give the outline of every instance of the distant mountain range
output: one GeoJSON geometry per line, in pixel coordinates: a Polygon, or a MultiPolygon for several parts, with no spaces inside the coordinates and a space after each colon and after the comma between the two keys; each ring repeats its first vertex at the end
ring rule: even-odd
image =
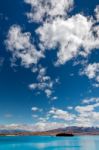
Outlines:
{"type": "Polygon", "coordinates": [[[75,135],[99,135],[99,128],[97,127],[81,127],[71,126],[73,127],[60,128],[48,131],[44,131],[34,132],[30,131],[26,130],[28,131],[24,130],[2,130],[1,128],[0,133],[0,135],[5,135],[3,136],[10,135],[55,135],[59,133],[69,133],[70,134],[71,133],[75,135]]]}
{"type": "Polygon", "coordinates": [[[97,127],[83,127],[71,126],[72,127],[61,128],[53,130],[52,131],[60,132],[58,131],[65,132],[72,132],[76,133],[77,131],[77,133],[86,132],[92,132],[90,133],[95,132],[99,132],[99,128],[97,127]]]}

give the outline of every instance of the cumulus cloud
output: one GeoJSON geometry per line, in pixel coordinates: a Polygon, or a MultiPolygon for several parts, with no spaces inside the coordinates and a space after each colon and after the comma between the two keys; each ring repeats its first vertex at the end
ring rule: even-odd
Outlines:
{"type": "Polygon", "coordinates": [[[41,131],[46,131],[55,129],[59,128],[63,128],[67,126],[67,124],[65,123],[51,122],[38,122],[37,124],[36,122],[35,128],[36,130],[41,131]]]}
{"type": "Polygon", "coordinates": [[[47,49],[52,49],[58,47],[59,51],[57,53],[57,59],[58,57],[57,63],[59,64],[63,64],[75,57],[76,57],[79,55],[86,57],[94,48],[98,48],[99,46],[99,41],[98,28],[94,27],[96,28],[93,27],[94,23],[94,21],[92,18],[88,18],[80,14],[78,14],[66,19],[58,17],[51,22],[46,22],[42,25],[44,26],[39,27],[36,31],[37,34],[40,35],[40,39],[44,48],[47,49]],[[94,36],[93,30],[96,34],[96,36],[94,36]],[[81,50],[83,47],[83,51],[81,50]]]}
{"type": "Polygon", "coordinates": [[[48,98],[49,97],[52,95],[52,91],[49,89],[45,89],[45,92],[48,98]]]}
{"type": "Polygon", "coordinates": [[[37,83],[33,83],[29,85],[29,88],[32,89],[36,89],[44,91],[48,98],[49,97],[52,95],[52,90],[54,83],[54,81],[52,81],[51,77],[46,75],[46,68],[40,67],[36,67],[34,66],[38,65],[39,60],[44,57],[43,52],[39,50],[39,51],[36,49],[34,45],[31,41],[31,36],[30,32],[22,32],[22,31],[21,27],[17,25],[13,25],[9,30],[8,37],[7,35],[7,40],[5,41],[7,49],[11,52],[13,57],[12,62],[12,63],[16,63],[14,62],[18,60],[17,59],[21,60],[21,65],[25,67],[26,68],[30,68],[33,73],[38,73],[37,80],[38,81],[37,83]]]}
{"type": "Polygon", "coordinates": [[[84,117],[80,115],[80,116],[77,117],[75,123],[76,126],[85,127],[92,127],[93,125],[93,120],[90,120],[92,119],[88,117],[91,117],[87,115],[87,117],[84,116],[84,117]]]}
{"type": "Polygon", "coordinates": [[[97,98],[91,98],[87,100],[88,101],[83,100],[84,104],[83,102],[84,105],[81,105],[73,107],[72,108],[71,110],[71,106],[69,110],[69,111],[58,108],[52,107],[47,113],[46,111],[44,117],[38,116],[39,120],[37,118],[37,122],[38,124],[41,123],[45,124],[50,122],[50,120],[53,124],[54,121],[57,122],[57,126],[59,122],[63,123],[68,126],[73,125],[85,127],[96,126],[98,126],[99,122],[99,112],[95,111],[97,110],[95,109],[99,107],[99,99],[97,98]],[[89,104],[92,103],[94,104],[89,104]]]}
{"type": "Polygon", "coordinates": [[[95,79],[97,83],[98,81],[99,83],[99,63],[94,63],[92,64],[88,64],[85,68],[81,73],[81,75],[85,75],[90,79],[95,79]]]}
{"type": "MultiPolygon", "coordinates": [[[[21,65],[25,67],[25,68],[30,67],[31,71],[34,73],[38,73],[37,78],[37,82],[33,83],[29,85],[29,88],[33,90],[38,89],[36,90],[42,91],[46,94],[48,98],[50,97],[54,100],[56,96],[52,96],[54,90],[53,89],[54,84],[55,86],[56,81],[51,79],[51,77],[45,73],[46,71],[42,68],[38,68],[33,66],[33,65],[38,66],[39,61],[43,58],[46,53],[47,48],[49,50],[56,49],[57,61],[56,59],[55,65],[61,65],[66,63],[66,62],[78,57],[79,56],[84,59],[88,59],[88,57],[87,56],[97,49],[99,48],[99,26],[96,21],[99,21],[99,6],[97,6],[95,10],[94,10],[96,18],[94,20],[93,16],[86,16],[80,13],[73,15],[69,15],[69,11],[74,7],[74,1],[72,0],[60,0],[59,2],[56,0],[24,0],[25,3],[30,5],[31,7],[31,11],[27,13],[27,17],[28,17],[30,21],[37,23],[38,23],[38,27],[35,31],[36,36],[39,38],[39,42],[37,47],[33,42],[32,37],[30,32],[23,32],[22,28],[18,25],[13,25],[9,30],[6,42],[6,46],[8,50],[12,53],[13,58],[12,59],[12,63],[16,63],[17,59],[21,61],[21,65]]],[[[83,72],[89,79],[91,79],[95,78],[96,82],[99,82],[99,68],[98,63],[93,63],[95,64],[89,64],[83,72]]],[[[99,87],[99,84],[95,84],[95,86],[99,87]]]]}
{"type": "Polygon", "coordinates": [[[67,108],[68,110],[72,110],[74,108],[72,106],[68,106],[67,108]]]}
{"type": "Polygon", "coordinates": [[[87,112],[93,111],[94,110],[94,106],[92,105],[89,105],[85,106],[76,106],[75,110],[78,112],[82,113],[87,112]]]}
{"type": "Polygon", "coordinates": [[[37,82],[38,81],[37,83],[33,83],[29,85],[29,87],[32,91],[33,90],[37,89],[44,92],[48,98],[52,98],[50,97],[54,98],[52,96],[53,91],[53,87],[56,83],[57,85],[57,79],[53,80],[52,80],[50,76],[46,75],[47,70],[45,70],[47,69],[41,66],[38,68],[37,82]]]}
{"type": "Polygon", "coordinates": [[[32,124],[13,124],[15,123],[6,125],[0,125],[0,129],[2,130],[6,129],[11,130],[26,130],[26,132],[28,128],[28,131],[34,131],[32,132],[39,131],[46,131],[55,129],[59,128],[63,128],[67,126],[67,124],[66,123],[52,122],[43,122],[39,121],[39,122],[32,124]]]}
{"type": "Polygon", "coordinates": [[[85,99],[81,102],[84,104],[87,104],[92,103],[99,102],[99,98],[97,97],[98,98],[93,98],[85,99]]]}
{"type": "Polygon", "coordinates": [[[87,100],[83,100],[83,103],[86,103],[84,104],[94,102],[95,104],[88,105],[84,106],[77,106],[76,105],[75,110],[81,113],[85,111],[87,112],[88,110],[88,112],[93,110],[97,107],[99,107],[99,98],[91,98],[87,100]]]}
{"type": "Polygon", "coordinates": [[[3,130],[26,130],[27,132],[27,129],[31,131],[33,130],[33,125],[29,124],[19,124],[11,123],[13,124],[0,125],[0,129],[3,130]]]}
{"type": "Polygon", "coordinates": [[[7,49],[12,53],[13,57],[13,62],[17,60],[15,59],[20,59],[21,61],[21,65],[25,67],[28,67],[33,64],[37,64],[39,60],[43,57],[43,53],[40,51],[36,50],[35,46],[34,45],[33,43],[32,45],[31,38],[31,34],[32,33],[28,32],[23,33],[21,27],[17,25],[13,25],[9,30],[7,38],[7,40],[5,41],[7,49]]]}
{"type": "Polygon", "coordinates": [[[97,5],[95,11],[97,21],[99,22],[99,5],[97,5]]]}
{"type": "Polygon", "coordinates": [[[64,17],[66,16],[68,11],[72,8],[74,2],[72,1],[74,0],[60,0],[59,2],[56,0],[45,0],[47,1],[43,0],[23,0],[26,2],[24,3],[30,4],[31,8],[31,12],[29,13],[27,13],[27,15],[31,22],[32,21],[37,22],[41,22],[45,20],[49,21],[50,20],[54,19],[56,17],[64,17]]]}
{"type": "Polygon", "coordinates": [[[99,112],[95,111],[97,110],[95,109],[99,107],[99,98],[91,98],[86,101],[84,100],[82,101],[86,103],[82,103],[85,105],[81,105],[73,107],[71,106],[69,110],[70,111],[71,109],[72,113],[69,112],[65,110],[56,108],[51,108],[49,112],[48,113],[50,118],[53,118],[57,120],[57,121],[62,120],[68,125],[70,126],[71,125],[72,127],[72,124],[75,125],[84,127],[85,125],[85,127],[90,126],[98,126],[99,122],[99,112]],[[94,103],[92,104],[89,103],[94,103]]]}
{"type": "Polygon", "coordinates": [[[75,115],[74,114],[70,114],[70,113],[61,109],[53,108],[49,111],[49,115],[50,113],[54,119],[61,119],[65,121],[69,121],[74,119],[75,117],[75,115]]]}
{"type": "Polygon", "coordinates": [[[98,113],[95,109],[99,107],[99,98],[92,98],[88,99],[84,99],[83,102],[83,103],[87,105],[80,106],[76,106],[75,109],[75,111],[79,114],[76,115],[75,124],[79,126],[97,126],[99,123],[99,111],[98,113]],[[94,104],[89,104],[92,103],[94,104]]]}
{"type": "Polygon", "coordinates": [[[32,107],[31,109],[33,112],[38,111],[42,112],[41,111],[43,110],[37,107],[32,107]]]}
{"type": "Polygon", "coordinates": [[[91,111],[89,112],[91,113],[85,113],[87,112],[79,114],[76,118],[75,121],[75,125],[79,126],[86,127],[98,126],[99,122],[99,112],[91,111]]]}
{"type": "Polygon", "coordinates": [[[56,96],[52,97],[51,101],[52,100],[57,100],[58,98],[59,97],[56,96]]]}
{"type": "Polygon", "coordinates": [[[96,83],[92,85],[96,88],[99,88],[99,84],[97,83],[96,83]]]}
{"type": "Polygon", "coordinates": [[[99,98],[97,97],[98,98],[94,98],[86,99],[82,100],[83,104],[83,105],[76,106],[74,107],[70,106],[69,112],[66,110],[65,110],[58,108],[53,107],[49,109],[49,111],[45,112],[47,111],[42,112],[45,114],[43,114],[44,116],[40,113],[38,115],[38,111],[40,112],[41,108],[36,107],[32,107],[32,111],[36,113],[31,116],[35,119],[36,122],[33,124],[17,124],[1,125],[0,128],[3,129],[16,129],[27,130],[27,129],[31,131],[45,131],[59,128],[63,128],[67,126],[71,126],[74,125],[82,127],[87,127],[98,126],[99,128],[99,112],[97,112],[95,108],[98,108],[99,106],[99,98]],[[70,114],[70,110],[72,111],[70,114]],[[89,104],[92,103],[94,104],[89,104]]]}

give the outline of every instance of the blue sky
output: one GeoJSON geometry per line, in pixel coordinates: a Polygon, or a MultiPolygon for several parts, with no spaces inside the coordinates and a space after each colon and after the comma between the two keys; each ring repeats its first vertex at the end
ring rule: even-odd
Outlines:
{"type": "Polygon", "coordinates": [[[60,4],[57,0],[42,1],[36,0],[4,0],[0,2],[0,124],[5,126],[7,125],[17,127],[23,127],[23,124],[35,125],[36,130],[41,126],[43,130],[47,124],[53,128],[63,126],[69,125],[71,121],[72,125],[84,126],[95,126],[99,124],[98,118],[99,118],[99,43],[99,4],[98,0],[89,0],[85,1],[75,0],[60,0],[60,4]]]}

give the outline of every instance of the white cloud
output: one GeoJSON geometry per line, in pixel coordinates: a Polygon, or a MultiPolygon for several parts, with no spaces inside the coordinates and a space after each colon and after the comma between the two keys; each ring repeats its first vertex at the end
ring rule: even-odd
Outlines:
{"type": "Polygon", "coordinates": [[[97,21],[99,22],[99,5],[97,5],[95,10],[96,16],[97,21]]]}
{"type": "Polygon", "coordinates": [[[93,111],[96,107],[99,107],[99,103],[95,103],[97,104],[83,106],[77,106],[76,105],[75,110],[80,113],[89,112],[93,111]]]}
{"type": "Polygon", "coordinates": [[[94,63],[92,64],[88,64],[85,68],[81,73],[81,75],[85,75],[90,79],[95,79],[97,83],[98,81],[99,83],[99,63],[94,63]]]}
{"type": "Polygon", "coordinates": [[[48,98],[51,98],[53,91],[53,87],[56,83],[57,85],[57,80],[58,79],[52,80],[50,76],[46,75],[47,71],[47,69],[41,66],[39,66],[38,71],[37,80],[38,82],[37,83],[33,83],[29,85],[29,87],[32,91],[33,90],[37,89],[44,92],[48,98]]]}
{"type": "MultiPolygon", "coordinates": [[[[39,120],[37,119],[38,124],[40,122],[44,124],[45,123],[47,123],[51,121],[53,123],[55,121],[57,122],[57,126],[60,121],[68,126],[73,125],[85,127],[96,126],[98,126],[99,122],[99,112],[95,111],[97,110],[95,109],[99,107],[99,103],[98,100],[95,99],[95,103],[91,105],[84,105],[76,106],[73,108],[72,109],[72,113],[69,113],[68,111],[61,109],[53,107],[47,112],[45,113],[44,118],[39,116],[38,118],[40,118],[39,120]]],[[[93,98],[92,98],[88,101],[91,101],[93,98]]],[[[88,102],[90,103],[92,102],[88,102]]]]}
{"type": "MultiPolygon", "coordinates": [[[[52,95],[54,91],[53,88],[54,84],[58,82],[54,80],[49,76],[48,76],[46,72],[46,68],[38,68],[38,63],[40,59],[44,57],[44,54],[47,48],[48,49],[50,50],[55,48],[59,49],[56,52],[57,57],[57,61],[54,63],[57,65],[65,64],[68,61],[80,55],[82,57],[87,58],[88,55],[94,50],[99,48],[99,25],[96,25],[96,23],[99,18],[99,11],[98,6],[96,7],[95,12],[97,20],[94,20],[92,16],[88,16],[88,17],[81,14],[78,14],[70,16],[69,17],[68,13],[74,5],[74,1],[72,0],[60,0],[59,2],[56,0],[25,0],[23,1],[31,6],[31,12],[26,14],[29,17],[30,21],[37,22],[42,22],[39,26],[37,30],[35,31],[40,40],[40,43],[38,43],[38,51],[37,49],[33,42],[32,37],[30,32],[23,32],[21,27],[17,25],[13,25],[9,30],[6,42],[5,42],[8,50],[12,53],[13,59],[12,58],[12,63],[16,63],[17,59],[21,61],[21,65],[25,67],[30,67],[31,71],[34,73],[38,73],[37,78],[37,82],[33,83],[29,85],[29,88],[33,90],[37,89],[44,92],[47,96],[53,98],[52,95]]],[[[85,71],[84,69],[84,74],[88,76],[89,80],[95,78],[96,82],[99,82],[99,69],[98,63],[93,63],[95,64],[89,64],[85,71]]]]}
{"type": "MultiPolygon", "coordinates": [[[[66,18],[69,9],[74,6],[74,4],[73,0],[60,0],[59,4],[57,1],[58,0],[45,0],[47,1],[41,0],[25,0],[25,2],[31,5],[31,12],[27,14],[30,19],[35,22],[35,21],[40,22],[38,21],[43,21],[43,26],[38,29],[36,33],[40,34],[40,38],[43,44],[44,48],[50,48],[48,49],[54,48],[59,45],[59,51],[57,54],[58,59],[57,63],[59,64],[63,64],[69,60],[79,55],[79,54],[85,57],[95,48],[99,48],[99,29],[98,31],[99,26],[94,26],[94,24],[96,21],[97,20],[93,20],[92,17],[86,17],[80,14],[75,15],[69,18],[69,17],[66,18]],[[80,52],[80,48],[82,48],[85,50],[81,51],[80,52]],[[96,35],[93,34],[96,33],[96,35]],[[45,21],[44,19],[45,17],[45,21]]],[[[98,5],[95,10],[96,14],[97,17],[98,15],[98,5]]]]}
{"type": "Polygon", "coordinates": [[[32,107],[32,111],[37,111],[39,109],[36,107],[32,107]]]}
{"type": "Polygon", "coordinates": [[[75,125],[84,127],[88,127],[92,126],[90,127],[94,126],[98,126],[99,124],[99,112],[91,111],[89,112],[84,112],[80,114],[77,116],[76,117],[75,121],[75,125]]]}
{"type": "Polygon", "coordinates": [[[92,127],[93,125],[93,119],[92,121],[89,117],[85,117],[79,116],[76,118],[75,124],[76,126],[85,127],[92,127]]]}
{"type": "Polygon", "coordinates": [[[66,123],[52,122],[48,122],[44,121],[46,122],[39,121],[39,122],[32,124],[12,124],[4,125],[0,125],[0,129],[3,130],[1,129],[15,130],[19,129],[18,130],[20,129],[21,130],[26,130],[26,132],[28,128],[28,132],[30,130],[31,131],[35,131],[33,132],[38,131],[46,131],[55,129],[59,128],[63,128],[67,126],[67,124],[66,123]]]}
{"type": "Polygon", "coordinates": [[[17,60],[18,58],[21,62],[21,65],[27,68],[28,67],[30,68],[33,73],[38,73],[37,78],[37,83],[33,83],[29,85],[29,88],[32,89],[37,89],[42,91],[46,94],[48,98],[51,97],[51,96],[53,92],[52,90],[54,85],[57,81],[52,81],[51,77],[47,75],[46,74],[46,68],[42,67],[43,66],[38,65],[40,59],[44,57],[42,49],[41,51],[36,50],[35,46],[32,43],[31,38],[31,34],[28,32],[23,33],[21,27],[17,25],[13,25],[9,30],[6,42],[5,42],[8,49],[12,54],[13,57],[12,62],[13,63],[15,63],[17,60]]]}
{"type": "Polygon", "coordinates": [[[95,86],[93,87],[99,88],[99,84],[96,83],[92,85],[95,86]]]}
{"type": "Polygon", "coordinates": [[[32,91],[32,89],[36,89],[37,88],[37,84],[35,83],[33,83],[29,85],[29,87],[32,91]]]}
{"type": "Polygon", "coordinates": [[[45,0],[47,1],[43,0],[23,0],[27,3],[31,5],[31,12],[29,13],[27,13],[27,15],[30,20],[30,21],[39,22],[43,21],[44,20],[50,20],[55,18],[56,17],[61,17],[59,16],[63,17],[66,16],[68,11],[70,10],[73,5],[73,0],[60,0],[59,2],[56,0],[45,0]],[[44,19],[45,18],[47,19],[44,19]]]}
{"type": "Polygon", "coordinates": [[[99,48],[99,40],[98,27],[93,27],[95,21],[91,18],[88,18],[80,14],[79,14],[72,16],[73,17],[67,19],[61,18],[58,17],[51,22],[46,22],[42,25],[44,26],[39,27],[36,31],[37,34],[40,35],[40,39],[45,50],[46,48],[49,49],[50,49],[58,47],[59,51],[57,53],[58,60],[57,61],[58,64],[63,64],[75,57],[76,57],[79,55],[83,56],[81,57],[85,57],[95,48],[99,48]],[[96,34],[96,36],[94,36],[93,30],[96,34]],[[83,51],[81,51],[81,48],[83,48],[83,51]]]}
{"type": "Polygon", "coordinates": [[[99,102],[99,98],[97,97],[98,98],[93,98],[85,99],[81,102],[84,104],[87,104],[92,103],[99,102]]]}
{"type": "Polygon", "coordinates": [[[36,114],[37,111],[40,111],[40,108],[36,107],[32,107],[32,110],[36,113],[31,116],[35,119],[36,122],[33,124],[18,124],[0,125],[1,130],[2,129],[16,129],[27,130],[27,129],[31,131],[45,131],[59,128],[63,128],[67,126],[72,126],[74,125],[83,127],[87,127],[98,126],[99,128],[99,112],[98,112],[94,109],[99,107],[99,99],[97,98],[91,98],[89,99],[83,100],[84,104],[88,104],[88,105],[83,105],[75,106],[73,110],[72,108],[72,113],[69,113],[68,111],[61,109],[53,107],[47,112],[44,111],[45,113],[43,118],[41,114],[36,114]],[[95,103],[93,104],[89,105],[89,103],[95,103]],[[75,112],[76,110],[76,114],[75,112]]]}
{"type": "Polygon", "coordinates": [[[37,64],[39,60],[43,57],[44,57],[42,51],[37,51],[35,47],[31,42],[31,36],[30,32],[27,32],[23,33],[21,27],[17,25],[12,25],[14,26],[10,27],[7,38],[6,43],[5,41],[7,49],[12,52],[13,57],[13,61],[16,61],[16,59],[21,59],[21,65],[25,67],[28,67],[33,64],[37,64]]]}
{"type": "Polygon", "coordinates": [[[99,111],[98,113],[95,109],[99,107],[99,99],[97,98],[92,98],[90,99],[86,100],[88,99],[83,100],[84,105],[85,104],[93,103],[95,104],[80,106],[76,106],[75,109],[78,114],[76,115],[75,124],[75,125],[82,126],[97,126],[99,123],[99,111]]]}
{"type": "Polygon", "coordinates": [[[42,109],[37,107],[33,107],[30,109],[34,112],[38,111],[41,112],[42,110],[42,109]]]}
{"type": "Polygon", "coordinates": [[[89,112],[94,110],[94,109],[93,105],[90,105],[86,106],[76,106],[75,110],[80,113],[89,112]]]}
{"type": "Polygon", "coordinates": [[[61,119],[65,121],[69,121],[74,119],[75,117],[75,115],[73,114],[68,113],[68,112],[61,109],[53,108],[49,111],[49,114],[53,115],[52,116],[52,118],[59,119],[61,119]]]}
{"type": "Polygon", "coordinates": [[[57,100],[58,98],[59,97],[56,96],[52,97],[51,101],[52,100],[57,100]]]}
{"type": "Polygon", "coordinates": [[[55,129],[59,128],[63,128],[67,126],[67,124],[65,123],[51,122],[38,122],[35,126],[36,130],[41,131],[46,131],[55,129]]]}
{"type": "Polygon", "coordinates": [[[33,130],[33,125],[31,124],[19,124],[11,123],[13,124],[4,125],[0,125],[0,129],[3,130],[18,130],[16,129],[21,130],[26,130],[27,132],[27,129],[31,131],[33,130]]]}
{"type": "Polygon", "coordinates": [[[72,110],[74,108],[72,106],[68,106],[67,108],[68,110],[72,110]]]}
{"type": "Polygon", "coordinates": [[[52,90],[48,89],[45,89],[45,92],[48,98],[49,97],[52,95],[52,90]]]}
{"type": "Polygon", "coordinates": [[[34,73],[36,73],[38,70],[38,68],[36,67],[34,67],[30,70],[34,73]]]}

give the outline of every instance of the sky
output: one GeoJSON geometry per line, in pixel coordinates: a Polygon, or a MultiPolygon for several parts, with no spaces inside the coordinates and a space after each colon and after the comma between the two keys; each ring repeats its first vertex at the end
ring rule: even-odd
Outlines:
{"type": "Polygon", "coordinates": [[[0,127],[4,129],[27,129],[36,131],[37,130],[47,130],[71,125],[74,126],[99,126],[99,0],[82,0],[84,1],[76,0],[13,0],[1,0],[0,3],[0,127]]]}

